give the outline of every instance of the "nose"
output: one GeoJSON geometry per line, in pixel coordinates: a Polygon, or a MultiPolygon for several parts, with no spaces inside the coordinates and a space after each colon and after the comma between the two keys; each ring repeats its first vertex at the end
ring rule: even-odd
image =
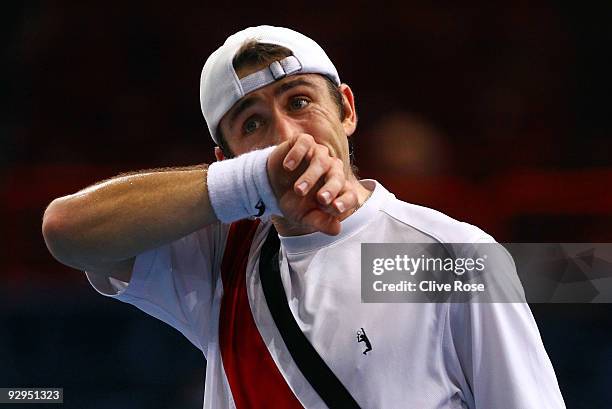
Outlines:
{"type": "Polygon", "coordinates": [[[297,122],[287,114],[283,112],[276,111],[273,116],[273,125],[271,129],[276,144],[279,144],[285,141],[289,140],[293,137],[297,135],[301,132],[301,128],[297,122]]]}

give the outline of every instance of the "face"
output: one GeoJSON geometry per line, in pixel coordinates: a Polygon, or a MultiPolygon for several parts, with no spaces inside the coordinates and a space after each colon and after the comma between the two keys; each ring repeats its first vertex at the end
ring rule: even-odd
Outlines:
{"type": "MultiPolygon", "coordinates": [[[[342,84],[339,89],[343,98],[346,115],[344,119],[340,119],[338,107],[332,98],[326,81],[321,75],[313,74],[289,76],[250,93],[238,101],[223,118],[219,125],[229,148],[236,156],[249,151],[278,144],[302,133],[310,134],[316,142],[327,147],[331,156],[342,158],[346,171],[350,169],[347,137],[352,135],[356,126],[356,118],[353,95],[347,84],[342,84]]],[[[222,159],[222,155],[217,152],[218,159],[222,159]]]]}

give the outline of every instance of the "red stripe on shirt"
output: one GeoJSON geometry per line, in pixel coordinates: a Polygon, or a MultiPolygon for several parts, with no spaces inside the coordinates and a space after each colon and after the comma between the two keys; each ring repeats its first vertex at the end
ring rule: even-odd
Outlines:
{"type": "Polygon", "coordinates": [[[237,409],[302,408],[302,406],[289,387],[272,358],[256,326],[249,303],[246,282],[246,271],[249,253],[259,221],[244,220],[231,224],[221,268],[224,293],[221,304],[219,331],[220,346],[223,364],[237,409]]]}

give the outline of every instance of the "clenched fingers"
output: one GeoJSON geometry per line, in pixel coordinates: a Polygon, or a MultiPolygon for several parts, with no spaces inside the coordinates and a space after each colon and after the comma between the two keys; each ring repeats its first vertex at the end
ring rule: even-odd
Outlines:
{"type": "Polygon", "coordinates": [[[340,194],[333,202],[333,206],[339,214],[356,209],[359,205],[357,193],[351,187],[347,182],[344,188],[340,193],[340,194]]]}
{"type": "MultiPolygon", "coordinates": [[[[322,178],[325,180],[329,176],[328,173],[335,163],[335,160],[329,156],[329,152],[328,148],[322,145],[316,145],[313,149],[313,153],[306,170],[298,178],[294,184],[294,188],[296,193],[303,196],[307,195],[312,188],[316,184],[318,180],[322,178]]],[[[344,178],[344,175],[339,175],[334,173],[332,177],[335,178],[339,177],[344,178]]]]}
{"type": "Polygon", "coordinates": [[[283,161],[283,166],[286,170],[291,171],[295,170],[300,165],[304,159],[308,160],[312,157],[315,146],[317,145],[312,136],[307,134],[300,134],[295,140],[283,161]]]}
{"type": "Polygon", "coordinates": [[[325,175],[325,182],[321,188],[317,191],[317,198],[319,202],[324,205],[329,205],[338,195],[344,187],[346,183],[343,164],[341,160],[337,158],[332,158],[331,166],[325,175]]]}

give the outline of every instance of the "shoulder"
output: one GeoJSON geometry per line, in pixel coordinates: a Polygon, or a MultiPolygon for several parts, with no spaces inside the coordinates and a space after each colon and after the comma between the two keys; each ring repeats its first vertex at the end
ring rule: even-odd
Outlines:
{"type": "Polygon", "coordinates": [[[379,210],[383,213],[397,222],[404,225],[408,228],[415,229],[430,237],[436,241],[443,243],[463,243],[486,242],[496,242],[491,236],[478,227],[468,223],[453,218],[437,210],[423,206],[410,203],[397,199],[394,195],[390,193],[379,184],[377,184],[377,188],[382,188],[386,194],[385,200],[381,202],[379,210]]]}

